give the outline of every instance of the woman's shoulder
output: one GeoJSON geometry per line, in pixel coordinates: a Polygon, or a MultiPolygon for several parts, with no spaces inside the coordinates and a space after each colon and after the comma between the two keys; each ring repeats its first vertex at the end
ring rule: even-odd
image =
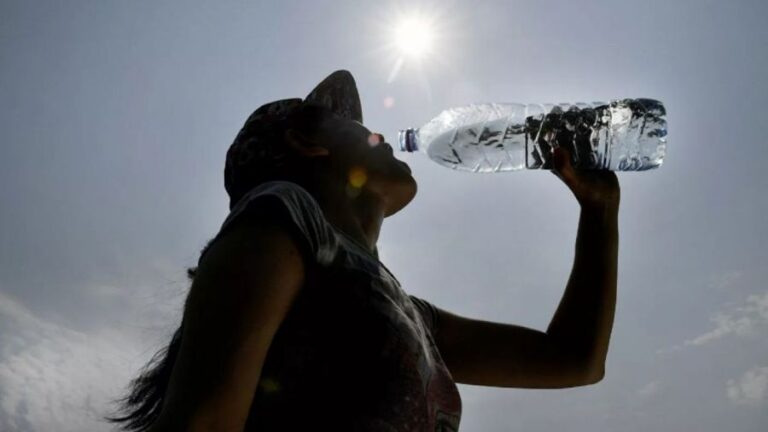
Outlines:
{"type": "Polygon", "coordinates": [[[246,193],[231,210],[228,219],[236,217],[239,213],[249,209],[254,201],[262,197],[272,196],[279,198],[282,202],[295,216],[307,219],[315,219],[315,222],[322,225],[330,225],[327,220],[319,204],[313,195],[302,186],[294,182],[282,180],[274,180],[259,184],[246,193]]]}
{"type": "Polygon", "coordinates": [[[314,197],[302,186],[293,182],[281,180],[275,180],[262,183],[253,188],[248,192],[236,203],[223,223],[219,232],[223,233],[239,219],[247,218],[255,212],[260,213],[269,212],[276,218],[281,220],[288,224],[290,229],[298,236],[319,264],[326,265],[334,259],[338,248],[338,240],[334,229],[325,217],[320,206],[314,197]]]}

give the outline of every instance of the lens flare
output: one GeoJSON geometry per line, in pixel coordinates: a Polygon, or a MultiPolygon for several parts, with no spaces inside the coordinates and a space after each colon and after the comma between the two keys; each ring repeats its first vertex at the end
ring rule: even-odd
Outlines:
{"type": "Polygon", "coordinates": [[[360,189],[367,181],[367,174],[365,170],[361,167],[353,167],[350,171],[348,180],[350,185],[356,189],[360,189]]]}
{"type": "Polygon", "coordinates": [[[276,380],[269,377],[265,377],[260,380],[259,387],[261,387],[265,393],[273,393],[279,391],[281,388],[280,383],[276,380]]]}

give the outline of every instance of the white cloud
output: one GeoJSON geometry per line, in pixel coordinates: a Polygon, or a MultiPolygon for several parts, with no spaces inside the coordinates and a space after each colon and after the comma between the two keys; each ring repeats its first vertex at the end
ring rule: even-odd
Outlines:
{"type": "Polygon", "coordinates": [[[727,381],[726,393],[728,398],[734,403],[740,405],[749,405],[756,406],[763,403],[768,395],[768,367],[756,367],[745,372],[738,380],[731,379],[727,381]]]}
{"type": "Polygon", "coordinates": [[[122,389],[145,359],[143,354],[139,354],[138,344],[113,330],[105,329],[93,334],[88,334],[53,324],[36,316],[23,305],[0,292],[0,364],[0,430],[9,432],[20,431],[101,431],[109,428],[100,418],[113,408],[110,401],[121,395],[122,389]]]}
{"type": "Polygon", "coordinates": [[[685,341],[683,345],[702,345],[722,338],[729,335],[734,335],[745,336],[753,333],[757,323],[752,316],[736,316],[724,313],[718,313],[710,320],[715,323],[715,328],[710,331],[691,339],[685,341]]]}
{"type": "Polygon", "coordinates": [[[678,351],[686,346],[700,346],[728,336],[749,336],[759,334],[758,329],[768,324],[768,291],[762,293],[749,295],[743,305],[735,307],[723,312],[718,312],[710,320],[715,324],[713,329],[693,338],[684,341],[682,345],[677,345],[667,349],[658,350],[656,354],[678,351]]]}
{"type": "Polygon", "coordinates": [[[684,342],[685,345],[702,345],[729,335],[746,336],[754,333],[758,326],[768,323],[768,291],[761,294],[755,294],[748,296],[744,306],[734,308],[733,310],[716,314],[712,320],[716,325],[714,329],[697,337],[684,342]]]}

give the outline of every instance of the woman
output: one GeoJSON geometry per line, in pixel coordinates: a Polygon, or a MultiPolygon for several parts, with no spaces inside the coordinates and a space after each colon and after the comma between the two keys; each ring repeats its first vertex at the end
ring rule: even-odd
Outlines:
{"type": "Polygon", "coordinates": [[[251,115],[226,155],[225,186],[230,197],[230,213],[218,233],[203,250],[197,268],[189,271],[192,282],[180,327],[166,350],[159,353],[144,374],[134,381],[131,394],[124,400],[125,416],[112,419],[128,430],[154,431],[333,430],[398,431],[458,430],[462,405],[456,383],[502,387],[559,388],[592,384],[602,379],[615,306],[619,187],[614,172],[577,172],[571,167],[568,150],[556,153],[554,173],[571,189],[582,207],[573,271],[562,301],[547,331],[460,317],[406,292],[378,258],[376,244],[383,219],[401,210],[416,194],[417,186],[406,164],[395,159],[388,143],[362,125],[361,103],[350,72],[336,71],[315,88],[307,98],[283,100],[264,105],[251,115]]]}

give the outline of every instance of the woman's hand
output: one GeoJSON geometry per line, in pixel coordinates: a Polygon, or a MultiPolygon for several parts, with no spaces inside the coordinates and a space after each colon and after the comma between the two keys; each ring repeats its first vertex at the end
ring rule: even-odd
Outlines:
{"type": "Polygon", "coordinates": [[[618,208],[620,200],[620,188],[616,174],[609,170],[576,170],[571,163],[571,153],[567,148],[557,147],[554,151],[554,164],[555,168],[550,171],[563,181],[573,193],[582,208],[618,208]]]}

